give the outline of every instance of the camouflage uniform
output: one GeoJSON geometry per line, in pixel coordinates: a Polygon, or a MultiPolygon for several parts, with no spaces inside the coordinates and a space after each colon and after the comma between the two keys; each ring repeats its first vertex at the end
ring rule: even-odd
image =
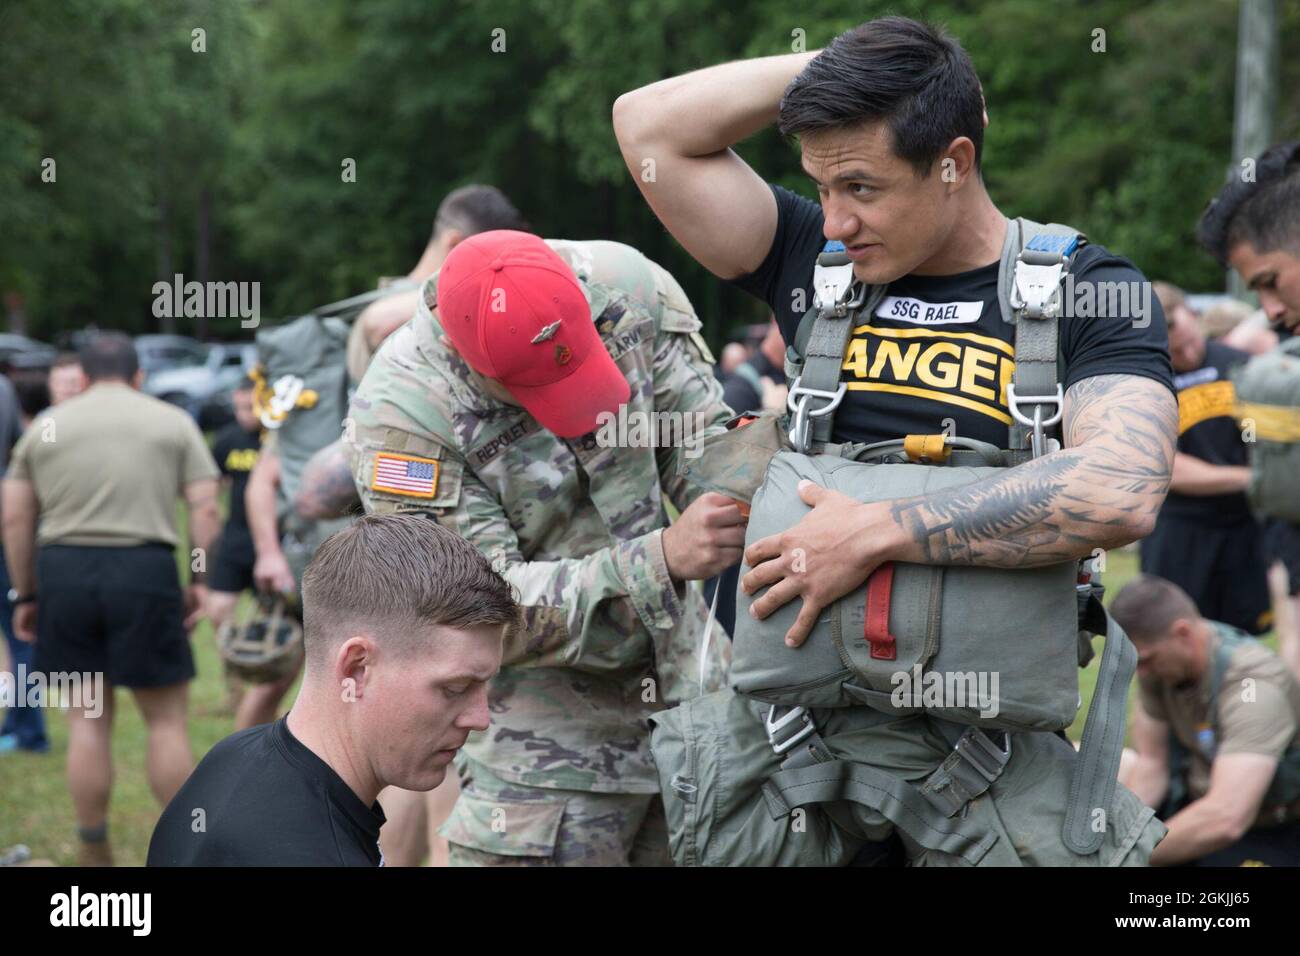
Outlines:
{"type": "MultiPolygon", "coordinates": [[[[725,637],[712,645],[702,682],[698,647],[708,613],[698,583],[674,584],[667,572],[660,535],[669,522],[664,499],[681,511],[700,493],[675,476],[684,447],[611,447],[594,432],[577,439],[558,439],[449,349],[436,316],[436,276],[426,283],[416,317],[387,340],[375,357],[351,405],[354,475],[366,512],[424,511],[475,544],[518,591],[525,626],[507,636],[502,670],[489,689],[491,728],[471,737],[458,760],[466,788],[444,831],[451,841],[453,862],[629,862],[637,835],[663,816],[649,747],[648,714],[721,686],[730,650],[725,637]],[[421,497],[374,488],[380,455],[416,460],[433,475],[433,488],[421,497]]],[[[600,335],[631,387],[627,413],[686,412],[705,434],[718,434],[729,416],[692,308],[677,282],[664,270],[621,243],[548,241],[575,271],[600,335]]],[[[666,839],[660,836],[655,853],[636,856],[667,863],[666,839]]]]}

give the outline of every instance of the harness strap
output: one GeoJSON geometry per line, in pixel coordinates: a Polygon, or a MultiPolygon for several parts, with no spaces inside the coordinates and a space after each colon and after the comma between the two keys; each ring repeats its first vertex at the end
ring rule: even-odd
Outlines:
{"type": "Polygon", "coordinates": [[[948,818],[935,809],[914,785],[901,778],[867,766],[842,760],[833,760],[802,767],[781,770],[769,777],[761,790],[773,820],[787,816],[793,808],[811,803],[827,804],[843,800],[859,804],[879,813],[895,825],[912,841],[924,848],[957,856],[970,865],[977,865],[998,838],[996,833],[986,832],[964,820],[948,818]]]}
{"type": "Polygon", "coordinates": [[[1115,619],[1108,614],[1105,644],[1094,693],[1085,723],[1082,741],[1071,779],[1070,797],[1061,836],[1067,848],[1079,855],[1089,855],[1101,849],[1106,828],[1094,826],[1096,810],[1107,812],[1112,805],[1126,726],[1128,690],[1136,667],[1137,651],[1115,619]]]}
{"type": "Polygon", "coordinates": [[[1014,375],[1006,396],[1012,419],[1009,441],[1012,451],[1030,450],[1033,458],[1050,451],[1044,431],[1060,422],[1063,408],[1063,391],[1058,379],[1059,320],[1062,309],[1061,284],[1075,250],[1087,241],[1074,229],[1056,224],[1042,225],[1019,219],[1008,221],[999,281],[999,299],[1004,319],[1012,318],[1016,326],[1014,375]]]}
{"type": "Polygon", "coordinates": [[[1004,747],[998,747],[984,730],[971,726],[961,727],[950,722],[931,719],[933,723],[954,748],[941,765],[926,778],[920,789],[921,794],[946,817],[953,817],[970,802],[985,793],[1000,776],[1011,756],[1012,745],[1010,733],[1004,732],[1004,747]],[[953,729],[957,731],[955,741],[952,736],[953,729]]]}

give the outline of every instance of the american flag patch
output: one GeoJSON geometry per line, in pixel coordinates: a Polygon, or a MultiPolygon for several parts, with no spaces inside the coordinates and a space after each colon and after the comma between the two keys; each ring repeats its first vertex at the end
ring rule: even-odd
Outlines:
{"type": "Polygon", "coordinates": [[[437,460],[387,453],[380,453],[376,455],[371,489],[416,497],[431,498],[435,496],[439,474],[439,464],[437,460]]]}

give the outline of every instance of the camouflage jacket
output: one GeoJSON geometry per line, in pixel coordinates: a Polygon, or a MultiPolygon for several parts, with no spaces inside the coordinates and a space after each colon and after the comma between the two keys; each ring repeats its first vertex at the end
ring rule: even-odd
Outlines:
{"type": "Polygon", "coordinates": [[[630,247],[613,242],[548,241],[578,275],[601,337],[632,386],[622,433],[614,422],[578,439],[558,439],[447,346],[436,316],[436,275],[425,284],[416,316],[387,340],[375,356],[353,400],[349,424],[355,480],[367,512],[425,511],[475,544],[517,590],[524,626],[507,636],[502,670],[489,689],[491,728],[470,738],[464,753],[512,782],[544,787],[627,793],[659,792],[649,750],[648,714],[722,685],[730,651],[725,633],[713,642],[703,676],[698,653],[707,613],[699,583],[674,583],[667,573],[661,535],[669,522],[665,499],[682,511],[700,492],[677,477],[678,458],[698,454],[697,438],[720,433],[729,416],[691,305],[673,277],[630,247]],[[418,496],[384,489],[376,465],[397,455],[433,482],[418,496]],[[637,420],[656,423],[649,433],[630,424],[637,420]]]}

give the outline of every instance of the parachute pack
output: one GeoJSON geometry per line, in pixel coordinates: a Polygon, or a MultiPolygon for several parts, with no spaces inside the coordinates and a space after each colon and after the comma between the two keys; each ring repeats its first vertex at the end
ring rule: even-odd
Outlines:
{"type": "Polygon", "coordinates": [[[1253,509],[1264,516],[1300,524],[1300,337],[1293,337],[1268,353],[1256,356],[1234,371],[1232,378],[1237,399],[1236,415],[1244,426],[1253,426],[1255,440],[1249,443],[1252,473],[1247,493],[1253,509]]]}
{"type": "Polygon", "coordinates": [[[281,325],[259,330],[256,339],[259,363],[251,375],[255,383],[254,406],[264,428],[274,437],[274,448],[280,460],[279,512],[285,554],[298,581],[320,542],[348,524],[349,518],[311,522],[298,517],[291,508],[305,464],[316,452],[341,438],[350,398],[350,387],[346,359],[350,324],[374,301],[419,286],[414,280],[401,280],[376,290],[327,305],[281,325]]]}
{"type": "MultiPolygon", "coordinates": [[[[898,833],[914,865],[1142,865],[1164,831],[1152,811],[1116,783],[1136,651],[1099,602],[1101,590],[1071,562],[1030,570],[885,564],[858,589],[824,610],[804,646],[791,650],[782,641],[800,608],[792,602],[760,622],[746,612],[755,597],[738,592],[730,689],[655,715],[652,739],[677,863],[843,865],[866,843],[898,833]],[[1059,733],[1071,724],[1080,705],[1077,670],[1091,655],[1090,633],[1107,639],[1079,753],[1059,733]],[[797,809],[818,826],[818,840],[790,838],[790,816],[797,809]],[[897,695],[899,673],[922,685],[943,682],[945,693],[897,695]],[[1060,791],[1055,804],[1035,795],[1035,784],[1060,791]],[[970,699],[954,700],[948,682],[955,675],[970,699]],[[998,677],[998,688],[979,687],[980,675],[998,677]]],[[[760,415],[705,444],[702,456],[681,466],[684,477],[750,506],[746,545],[791,527],[809,511],[796,492],[803,477],[865,502],[907,497],[970,483],[1061,447],[1051,433],[1063,415],[1058,338],[1062,283],[1074,253],[1087,240],[1071,227],[1011,220],[1001,260],[999,290],[1003,319],[1016,325],[1014,378],[1006,388],[1012,423],[1006,449],[948,435],[923,435],[869,445],[832,444],[832,415],[846,393],[840,370],[850,330],[873,312],[887,290],[853,283],[852,264],[834,242],[817,258],[815,303],[787,352],[788,416],[760,415]]]]}

